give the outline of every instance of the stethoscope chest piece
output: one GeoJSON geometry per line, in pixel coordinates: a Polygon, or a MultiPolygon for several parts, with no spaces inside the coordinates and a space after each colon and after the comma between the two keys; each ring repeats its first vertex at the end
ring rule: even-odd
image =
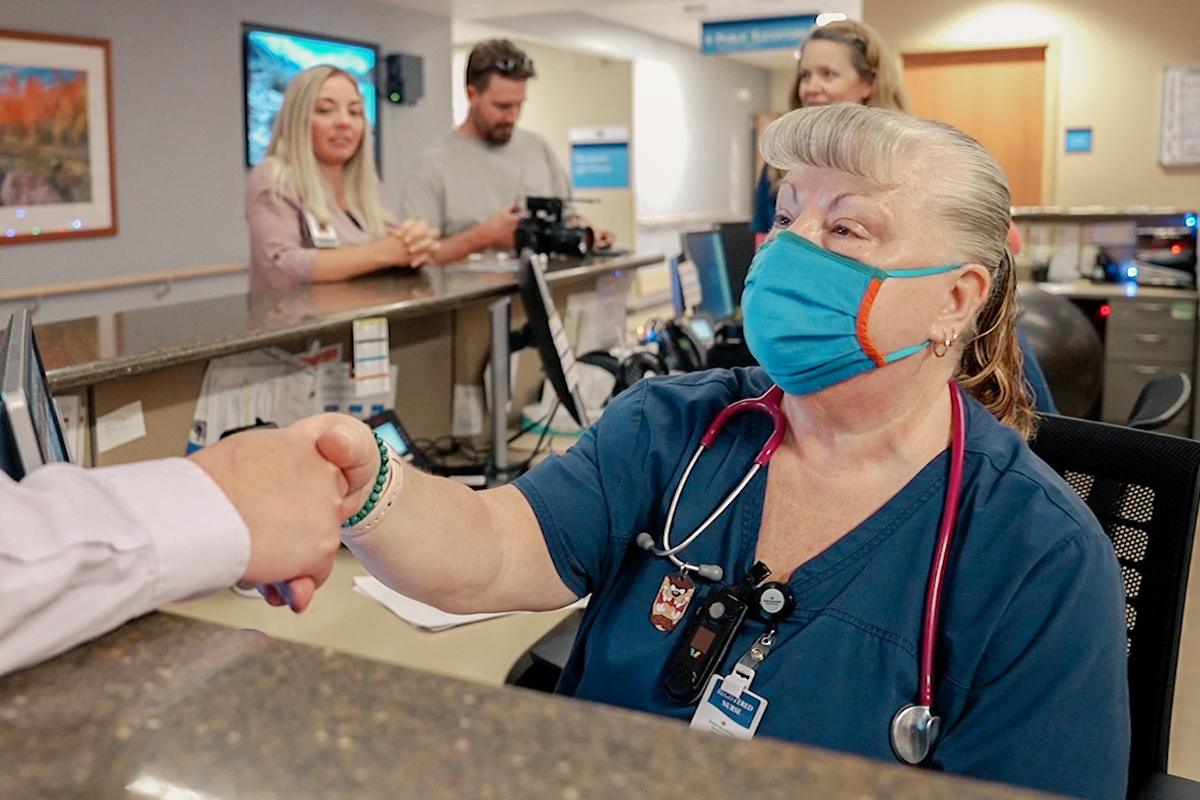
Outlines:
{"type": "Polygon", "coordinates": [[[890,740],[894,753],[900,761],[912,765],[919,765],[928,758],[937,742],[940,734],[941,718],[933,713],[929,705],[909,704],[900,709],[893,718],[890,728],[890,740]]]}

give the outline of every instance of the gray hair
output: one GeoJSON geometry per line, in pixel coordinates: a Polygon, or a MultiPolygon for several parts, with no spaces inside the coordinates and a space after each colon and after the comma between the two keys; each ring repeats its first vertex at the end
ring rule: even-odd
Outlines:
{"type": "Polygon", "coordinates": [[[1016,341],[1017,306],[1013,260],[1005,239],[1011,222],[1010,190],[1002,168],[976,140],[952,126],[887,109],[842,103],[829,106],[798,109],[782,116],[765,129],[759,148],[768,164],[785,171],[800,165],[841,170],[887,187],[920,182],[932,186],[930,227],[945,233],[948,260],[980,264],[992,275],[992,292],[975,319],[975,330],[963,332],[965,344],[956,378],[1002,421],[1029,437],[1034,419],[1023,377],[1023,360],[1016,341]]]}
{"type": "Polygon", "coordinates": [[[799,165],[835,168],[887,186],[895,186],[907,175],[918,170],[922,181],[937,182],[933,200],[937,221],[950,231],[956,258],[996,268],[1004,256],[1011,213],[1009,188],[1003,171],[991,155],[974,139],[951,126],[886,109],[843,103],[830,106],[800,109],[781,116],[764,131],[760,148],[766,162],[785,171],[799,165]]]}
{"type": "MultiPolygon", "coordinates": [[[[332,77],[345,77],[358,89],[358,81],[352,74],[331,65],[318,65],[298,73],[290,82],[285,92],[283,103],[276,117],[266,155],[273,167],[270,180],[271,196],[277,202],[281,202],[289,179],[293,182],[303,207],[323,223],[332,224],[329,189],[321,174],[313,149],[312,138],[312,116],[322,85],[332,77]]],[[[359,148],[346,164],[344,194],[349,209],[365,230],[378,236],[384,236],[388,225],[396,221],[381,200],[382,191],[371,157],[374,151],[371,128],[367,125],[359,148]]]]}

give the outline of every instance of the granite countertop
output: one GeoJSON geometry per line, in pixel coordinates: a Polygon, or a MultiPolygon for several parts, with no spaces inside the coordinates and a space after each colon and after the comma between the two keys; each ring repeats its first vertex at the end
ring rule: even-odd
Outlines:
{"type": "MultiPolygon", "coordinates": [[[[249,293],[40,325],[34,326],[52,390],[60,391],[121,376],[151,371],[177,364],[211,358],[344,328],[353,320],[368,316],[407,317],[453,309],[515,293],[515,271],[498,269],[502,265],[482,263],[387,272],[339,283],[305,285],[288,289],[249,293]]],[[[614,256],[556,265],[546,276],[551,285],[660,262],[661,255],[614,256]]]]}
{"type": "Polygon", "coordinates": [[[302,800],[310,798],[581,800],[585,798],[855,798],[954,798],[960,800],[1045,797],[1034,793],[762,739],[747,743],[688,731],[683,722],[509,687],[491,687],[447,678],[164,614],[152,614],[39,666],[0,678],[0,797],[11,800],[30,798],[191,798],[195,800],[302,800]]]}

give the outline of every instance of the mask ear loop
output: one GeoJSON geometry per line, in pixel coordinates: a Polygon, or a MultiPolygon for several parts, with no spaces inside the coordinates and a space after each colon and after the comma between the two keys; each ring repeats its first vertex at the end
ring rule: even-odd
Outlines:
{"type": "Polygon", "coordinates": [[[945,356],[956,341],[958,337],[957,333],[946,334],[943,342],[935,342],[933,345],[933,353],[937,358],[941,358],[945,356]]]}

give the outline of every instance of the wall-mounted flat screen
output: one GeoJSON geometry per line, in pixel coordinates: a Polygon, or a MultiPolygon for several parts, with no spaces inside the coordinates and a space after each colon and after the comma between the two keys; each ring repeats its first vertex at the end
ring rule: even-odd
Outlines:
{"type": "MultiPolygon", "coordinates": [[[[356,76],[363,97],[366,117],[373,142],[379,142],[379,126],[377,109],[378,61],[378,47],[373,44],[249,24],[244,24],[243,29],[245,152],[247,166],[254,166],[265,156],[275,118],[281,106],[287,85],[297,73],[312,66],[327,64],[339,67],[356,76]]],[[[374,155],[379,168],[377,144],[374,155]]]]}

